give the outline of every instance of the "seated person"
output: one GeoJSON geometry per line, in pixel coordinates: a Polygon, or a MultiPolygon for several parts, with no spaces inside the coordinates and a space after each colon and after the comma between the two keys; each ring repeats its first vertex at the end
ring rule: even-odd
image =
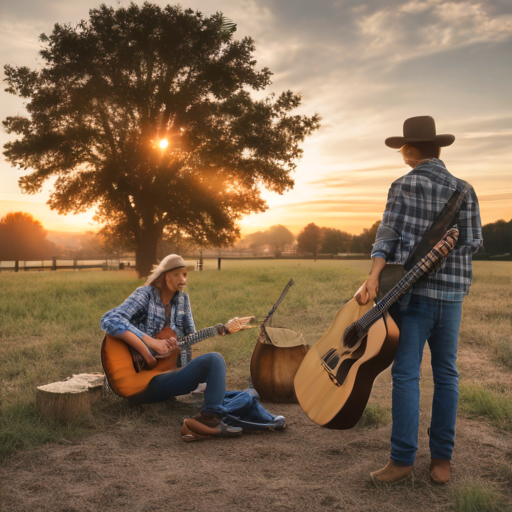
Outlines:
{"type": "MultiPolygon", "coordinates": [[[[188,274],[185,261],[180,256],[172,254],[163,259],[147,280],[144,286],[139,287],[119,306],[105,313],[101,320],[101,328],[108,334],[123,340],[142,355],[148,368],[155,368],[158,358],[164,357],[178,348],[177,338],[157,339],[156,335],[168,325],[180,338],[196,332],[188,296],[183,290],[187,283],[188,274]]],[[[153,377],[146,388],[130,398],[130,403],[141,404],[162,401],[172,397],[187,394],[196,389],[200,383],[206,383],[203,406],[199,415],[195,417],[191,424],[200,423],[207,427],[200,433],[209,435],[195,436],[184,425],[182,432],[185,441],[213,435],[239,435],[243,429],[224,425],[219,418],[226,389],[226,363],[219,353],[208,353],[191,360],[191,348],[182,348],[178,363],[179,370],[167,371],[153,377]]],[[[218,324],[217,329],[221,335],[234,333],[244,328],[251,318],[231,319],[226,325],[218,324]]]]}

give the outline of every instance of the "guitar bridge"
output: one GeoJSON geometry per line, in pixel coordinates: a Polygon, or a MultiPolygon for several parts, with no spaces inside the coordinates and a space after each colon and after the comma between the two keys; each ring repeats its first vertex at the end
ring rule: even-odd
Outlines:
{"type": "Polygon", "coordinates": [[[321,363],[323,367],[326,371],[328,375],[331,380],[336,386],[341,387],[341,383],[339,383],[336,377],[332,372],[331,368],[322,360],[321,363]]]}

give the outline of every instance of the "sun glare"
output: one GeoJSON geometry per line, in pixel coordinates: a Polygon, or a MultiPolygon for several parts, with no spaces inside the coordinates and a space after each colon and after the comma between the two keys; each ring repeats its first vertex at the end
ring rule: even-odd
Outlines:
{"type": "Polygon", "coordinates": [[[159,141],[160,148],[165,149],[168,145],[168,140],[164,139],[163,139],[159,141]]]}

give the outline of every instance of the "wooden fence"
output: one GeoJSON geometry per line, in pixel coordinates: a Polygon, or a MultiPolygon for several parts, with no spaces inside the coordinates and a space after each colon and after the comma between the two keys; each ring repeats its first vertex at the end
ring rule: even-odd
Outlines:
{"type": "Polygon", "coordinates": [[[23,271],[31,271],[35,270],[40,271],[51,270],[49,271],[66,270],[98,269],[109,270],[122,270],[126,268],[131,268],[131,262],[124,262],[116,260],[107,260],[101,263],[97,263],[89,264],[83,262],[88,260],[82,260],[74,259],[72,264],[59,265],[57,257],[53,257],[50,265],[45,265],[43,260],[42,265],[26,265],[27,261],[21,262],[18,260],[8,263],[14,263],[14,265],[8,266],[0,266],[0,271],[12,271],[16,272],[23,271]]]}

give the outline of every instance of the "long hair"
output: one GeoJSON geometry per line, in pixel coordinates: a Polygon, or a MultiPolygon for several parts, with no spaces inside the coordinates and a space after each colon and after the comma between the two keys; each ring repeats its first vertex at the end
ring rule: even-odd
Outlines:
{"type": "Polygon", "coordinates": [[[153,281],[149,285],[161,292],[165,281],[165,274],[168,272],[163,272],[153,281]]]}

